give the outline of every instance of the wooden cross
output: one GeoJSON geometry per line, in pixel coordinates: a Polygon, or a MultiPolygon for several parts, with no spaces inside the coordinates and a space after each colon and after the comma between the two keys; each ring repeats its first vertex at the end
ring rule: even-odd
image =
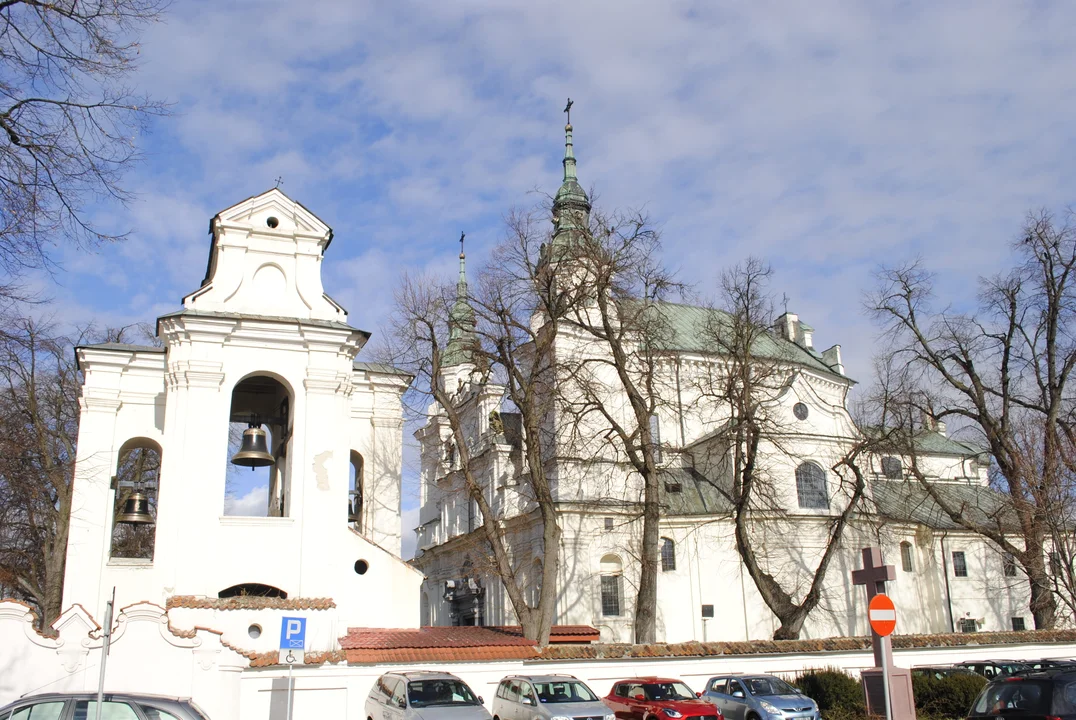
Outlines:
{"type": "MultiPolygon", "coordinates": [[[[873,597],[878,594],[885,594],[885,582],[896,580],[895,566],[883,564],[881,549],[877,547],[862,548],[863,568],[852,572],[853,585],[862,585],[866,587],[868,604],[873,597]]],[[[890,637],[881,637],[872,630],[872,645],[876,666],[881,667],[883,663],[883,655],[892,658],[890,637]],[[882,645],[885,644],[888,652],[883,654],[882,645]]]]}
{"type": "Polygon", "coordinates": [[[853,585],[865,585],[867,590],[868,602],[877,594],[885,594],[885,582],[896,580],[895,566],[891,565],[883,565],[881,549],[877,547],[862,548],[863,568],[852,572],[853,585]]]}
{"type": "Polygon", "coordinates": [[[569,97],[564,111],[567,115],[567,124],[570,125],[570,112],[571,108],[574,103],[569,97]]]}

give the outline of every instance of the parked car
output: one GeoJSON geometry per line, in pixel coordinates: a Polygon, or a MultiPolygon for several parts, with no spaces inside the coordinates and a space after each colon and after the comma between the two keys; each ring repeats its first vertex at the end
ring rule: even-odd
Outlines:
{"type": "Polygon", "coordinates": [[[1076,659],[1066,659],[1049,658],[1023,661],[1031,668],[1038,669],[1071,666],[1076,665],[1076,659]]]}
{"type": "Polygon", "coordinates": [[[475,694],[464,681],[449,673],[425,671],[385,673],[376,681],[367,698],[365,705],[366,720],[491,720],[491,716],[483,705],[483,698],[475,694]]]}
{"type": "MultiPolygon", "coordinates": [[[[207,716],[189,699],[127,693],[105,693],[102,698],[101,717],[110,720],[208,720],[207,716]]],[[[0,709],[0,720],[61,720],[95,720],[97,693],[47,693],[20,698],[0,709]]]]}
{"type": "Polygon", "coordinates": [[[913,676],[929,676],[938,679],[955,674],[974,675],[978,674],[969,668],[960,666],[948,665],[926,665],[922,666],[915,666],[910,669],[913,676]]]}
{"type": "Polygon", "coordinates": [[[978,720],[993,720],[1015,718],[1020,720],[1053,719],[1076,716],[1076,667],[1065,666],[1038,670],[1025,670],[1013,675],[993,679],[986,685],[972,705],[968,718],[978,720]]]}
{"type": "Polygon", "coordinates": [[[1011,674],[1015,672],[1031,669],[1031,665],[1023,661],[1007,660],[983,660],[979,661],[967,661],[957,663],[953,666],[966,668],[989,679],[1011,674]]]}
{"type": "Polygon", "coordinates": [[[780,678],[770,675],[726,675],[710,678],[702,697],[711,701],[728,720],[820,720],[818,706],[814,701],[780,678]]]}
{"type": "Polygon", "coordinates": [[[498,686],[492,705],[493,720],[546,720],[570,718],[574,720],[616,720],[612,710],[583,682],[571,675],[542,675],[528,676],[514,675],[503,678],[498,686]]]}
{"type": "Polygon", "coordinates": [[[701,699],[681,680],[655,677],[639,677],[617,681],[604,701],[612,710],[618,720],[719,720],[723,720],[720,712],[711,702],[701,699]]]}

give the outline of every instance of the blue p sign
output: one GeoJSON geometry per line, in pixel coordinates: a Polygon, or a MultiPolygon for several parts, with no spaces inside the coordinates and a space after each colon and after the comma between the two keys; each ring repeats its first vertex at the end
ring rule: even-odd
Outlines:
{"type": "Polygon", "coordinates": [[[305,650],[305,636],[306,618],[298,617],[282,617],[280,649],[285,650],[305,650]]]}

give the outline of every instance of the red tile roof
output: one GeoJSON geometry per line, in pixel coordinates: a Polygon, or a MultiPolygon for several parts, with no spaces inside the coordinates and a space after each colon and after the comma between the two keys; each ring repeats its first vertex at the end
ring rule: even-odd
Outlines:
{"type": "MultiPolygon", "coordinates": [[[[523,637],[520,627],[483,627],[464,626],[460,627],[425,627],[417,629],[350,628],[347,635],[339,641],[350,663],[447,661],[470,661],[537,658],[539,652],[534,642],[523,637]]],[[[556,626],[551,633],[551,640],[557,637],[559,642],[584,642],[598,637],[598,630],[587,626],[556,626]]]]}

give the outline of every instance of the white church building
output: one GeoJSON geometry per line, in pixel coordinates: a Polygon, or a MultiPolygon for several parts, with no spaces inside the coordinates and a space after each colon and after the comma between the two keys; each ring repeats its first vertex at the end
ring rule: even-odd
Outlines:
{"type": "MultiPolygon", "coordinates": [[[[661,302],[654,307],[671,330],[657,384],[666,390],[651,425],[660,438],[663,484],[657,638],[668,642],[771,639],[779,624],[745,571],[734,542],[723,452],[712,435],[729,417],[721,402],[701,392],[704,381],[722,362],[701,337],[715,310],[661,302]]],[[[878,544],[899,571],[889,590],[897,604],[902,632],[931,633],[1032,628],[1026,580],[1011,561],[977,535],[961,530],[906,473],[909,458],[878,455],[866,459],[867,493],[828,572],[820,605],[805,620],[803,638],[866,634],[864,592],[851,584],[851,571],[859,566],[861,547],[878,544]]],[[[840,346],[816,350],[813,327],[788,311],[776,319],[760,350],[779,360],[784,381],[770,408],[781,433],[768,443],[767,471],[775,480],[773,505],[753,525],[764,568],[778,577],[796,601],[804,595],[825,544],[827,529],[846,499],[833,465],[863,436],[847,410],[854,381],[845,375],[840,346]]],[[[640,476],[599,442],[583,451],[576,445],[557,445],[546,471],[554,486],[562,534],[555,623],[592,625],[606,642],[631,642],[642,530],[640,476]]],[[[445,413],[434,403],[427,424],[416,433],[422,449],[421,497],[416,564],[424,573],[421,622],[434,625],[507,624],[515,621],[510,602],[486,555],[479,511],[468,495],[445,413]]],[[[449,346],[443,381],[455,396],[470,442],[470,455],[492,513],[508,528],[512,559],[536,599],[544,552],[536,507],[529,492],[521,459],[518,416],[505,409],[504,387],[484,382],[468,355],[449,346]]],[[[917,439],[917,463],[938,488],[973,513],[999,500],[987,486],[988,457],[979,449],[948,436],[942,423],[927,423],[917,439]]],[[[591,204],[576,178],[571,129],[568,125],[564,182],[553,203],[554,247],[571,227],[566,213],[589,214],[591,204]]],[[[594,344],[566,326],[559,332],[552,367],[560,367],[573,353],[594,352],[594,344]]],[[[459,304],[467,301],[462,255],[459,304]]],[[[607,407],[629,407],[625,396],[607,407]]]]}
{"type": "MultiPolygon", "coordinates": [[[[104,689],[193,697],[214,720],[341,718],[368,720],[363,701],[386,664],[454,671],[491,699],[500,678],[511,672],[573,672],[604,694],[612,677],[653,672],[651,657],[596,659],[587,641],[630,641],[637,566],[637,488],[625,468],[609,463],[600,475],[571,457],[555,461],[563,537],[554,644],[541,650],[514,630],[423,626],[516,624],[502,590],[476,551],[476,518],[446,445],[445,419],[435,413],[420,431],[421,500],[417,558],[401,560],[401,495],[405,393],[413,379],[391,367],[362,361],[369,334],[350,325],[347,312],[324,291],[321,274],[334,236],[330,228],[304,207],[274,188],[223,210],[211,219],[207,275],[176,312],[157,318],[158,345],[96,344],[75,349],[84,376],[62,615],[48,628],[38,627],[29,605],[0,599],[0,706],[28,692],[95,691],[104,666],[104,689]],[[287,666],[280,648],[285,617],[306,622],[305,638],[287,666]],[[110,654],[103,653],[108,602],[113,602],[110,654]],[[616,503],[597,491],[600,486],[620,488],[616,503]]],[[[848,582],[862,546],[881,543],[899,575],[889,589],[897,602],[900,634],[1029,628],[1026,583],[1010,561],[956,527],[902,480],[901,457],[873,464],[870,494],[877,511],[858,519],[829,575],[824,599],[803,630],[807,637],[865,634],[863,593],[848,582]]],[[[665,473],[658,617],[661,640],[768,640],[776,627],[733,550],[720,470],[707,462],[715,411],[685,391],[658,415],[665,473]]],[[[797,455],[781,459],[783,511],[773,524],[767,551],[787,557],[793,574],[817,552],[817,537],[839,502],[830,467],[835,456],[859,434],[845,406],[852,381],[844,375],[839,348],[815,352],[811,328],[790,313],[776,321],[771,339],[789,359],[787,388],[780,397],[797,455]]],[[[517,558],[535,579],[543,554],[519,476],[517,424],[503,406],[503,388],[476,382],[464,352],[450,372],[472,432],[473,453],[483,468],[490,503],[512,529],[517,558]]],[[[736,670],[794,673],[806,667],[839,666],[853,672],[873,662],[862,639],[841,637],[820,657],[802,645],[781,654],[745,649],[682,656],[661,668],[685,676],[736,670]]],[[[937,426],[920,437],[929,473],[950,492],[978,503],[986,489],[987,460],[937,426]]],[[[685,380],[714,361],[691,340],[701,309],[669,305],[679,331],[670,366],[685,380]]],[[[996,651],[939,650],[922,641],[913,662],[945,662],[996,651]]],[[[1009,656],[1043,657],[1045,641],[1071,638],[1018,639],[1009,656]]],[[[567,157],[572,173],[557,201],[590,209],[567,157]]],[[[1070,643],[1053,647],[1068,657],[1076,651],[1070,643]]]]}

